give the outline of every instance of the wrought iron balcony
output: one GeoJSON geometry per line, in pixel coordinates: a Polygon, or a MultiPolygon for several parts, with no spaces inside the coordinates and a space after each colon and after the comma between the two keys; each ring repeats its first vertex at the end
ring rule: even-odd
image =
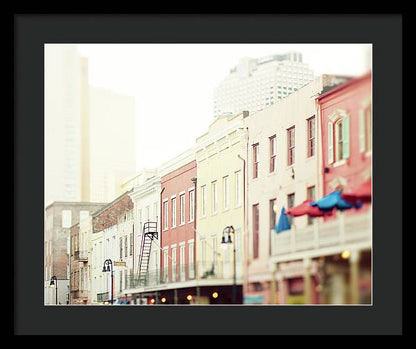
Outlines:
{"type": "Polygon", "coordinates": [[[102,302],[109,301],[110,299],[109,292],[105,292],[103,293],[98,293],[97,296],[97,300],[98,302],[102,302]]]}
{"type": "MultiPolygon", "coordinates": [[[[127,276],[127,289],[132,289],[140,287],[144,287],[162,285],[173,283],[177,283],[186,282],[197,278],[201,280],[216,279],[233,279],[233,264],[232,260],[224,263],[222,260],[217,259],[216,261],[208,260],[208,261],[193,263],[180,265],[178,264],[172,268],[173,267],[164,268],[157,270],[148,271],[144,278],[139,279],[139,274],[127,276]]],[[[237,269],[237,275],[241,277],[241,265],[238,264],[237,269]]]]}

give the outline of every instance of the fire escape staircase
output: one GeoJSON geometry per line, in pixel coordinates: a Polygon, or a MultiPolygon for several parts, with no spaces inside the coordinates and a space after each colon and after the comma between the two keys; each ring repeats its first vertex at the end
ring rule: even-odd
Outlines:
{"type": "Polygon", "coordinates": [[[142,286],[146,284],[146,282],[148,271],[150,257],[151,251],[152,243],[154,239],[158,239],[157,222],[151,222],[149,221],[144,223],[143,227],[140,252],[138,274],[138,278],[137,280],[138,286],[142,286]]]}

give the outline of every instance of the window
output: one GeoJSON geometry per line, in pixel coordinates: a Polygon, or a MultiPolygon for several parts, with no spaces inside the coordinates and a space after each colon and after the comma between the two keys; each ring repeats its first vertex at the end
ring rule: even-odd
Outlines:
{"type": "MultiPolygon", "coordinates": [[[[307,199],[310,200],[315,200],[315,186],[311,186],[307,188],[307,199]]],[[[312,224],[313,220],[313,217],[310,217],[308,214],[308,224],[312,224]]]]}
{"type": "Polygon", "coordinates": [[[349,116],[345,116],[341,119],[335,123],[335,149],[336,161],[338,161],[349,158],[349,116]]]}
{"type": "Polygon", "coordinates": [[[276,135],[273,136],[269,138],[269,145],[270,159],[269,172],[274,172],[276,168],[276,145],[277,147],[276,139],[276,135]]]}
{"type": "Polygon", "coordinates": [[[129,256],[128,255],[128,238],[126,234],[125,239],[125,257],[129,256]]]}
{"type": "Polygon", "coordinates": [[[164,204],[164,230],[167,230],[168,228],[168,221],[169,223],[168,216],[168,201],[164,201],[163,206],[164,204]]]}
{"type": "Polygon", "coordinates": [[[167,281],[168,271],[168,248],[165,248],[163,251],[163,270],[164,280],[167,281]]]}
{"type": "Polygon", "coordinates": [[[82,221],[88,217],[89,215],[89,211],[83,210],[81,210],[80,213],[80,221],[82,221]]]}
{"type": "Polygon", "coordinates": [[[308,157],[311,157],[315,155],[315,116],[312,117],[308,119],[307,120],[307,124],[308,142],[308,157]]]}
{"type": "Polygon", "coordinates": [[[146,206],[146,221],[149,221],[150,219],[150,206],[146,206]]]}
{"type": "Polygon", "coordinates": [[[189,191],[189,219],[191,222],[194,221],[195,207],[195,192],[196,191],[193,190],[189,191]]]}
{"type": "Polygon", "coordinates": [[[133,233],[130,233],[130,256],[134,255],[133,254],[133,240],[134,236],[133,238],[133,233]]]}
{"type": "Polygon", "coordinates": [[[176,227],[176,198],[172,198],[171,201],[171,214],[172,220],[171,224],[172,228],[176,227]]]}
{"type": "Polygon", "coordinates": [[[212,263],[214,268],[215,268],[217,260],[217,238],[215,234],[211,239],[212,247],[212,263]]]}
{"type": "Polygon", "coordinates": [[[180,225],[185,224],[185,194],[181,194],[180,197],[180,225]]]}
{"type": "Polygon", "coordinates": [[[157,223],[158,221],[158,202],[156,201],[153,206],[154,206],[154,219],[157,223]]]}
{"type": "MultiPolygon", "coordinates": [[[[295,194],[293,193],[287,195],[287,202],[288,210],[294,206],[295,200],[295,194]]],[[[292,216],[288,216],[288,217],[290,224],[292,224],[293,218],[292,216]]]]}
{"type": "Polygon", "coordinates": [[[206,269],[206,242],[205,238],[201,238],[201,270],[202,274],[205,273],[206,269]]]}
{"type": "MultiPolygon", "coordinates": [[[[276,214],[277,208],[276,199],[272,199],[270,200],[269,201],[269,229],[273,231],[277,223],[276,220],[276,214]]],[[[269,257],[271,254],[271,243],[272,245],[271,238],[271,234],[273,234],[274,233],[269,233],[268,239],[269,245],[269,257]]]]}
{"type": "Polygon", "coordinates": [[[288,150],[288,166],[293,165],[295,162],[295,127],[293,126],[287,130],[288,150]]]}
{"type": "Polygon", "coordinates": [[[276,222],[276,199],[272,199],[270,200],[269,201],[269,229],[272,230],[275,228],[276,222]]]}
{"type": "Polygon", "coordinates": [[[253,154],[253,178],[257,178],[258,176],[258,158],[259,152],[258,154],[259,148],[259,144],[257,143],[258,144],[253,144],[252,148],[253,154]]]}
{"type": "Polygon", "coordinates": [[[120,255],[120,259],[122,259],[123,255],[123,244],[122,237],[120,237],[119,240],[120,255]]]}
{"type": "Polygon", "coordinates": [[[191,279],[195,277],[194,260],[194,242],[189,242],[188,248],[189,268],[189,278],[191,278],[191,279]]]}
{"type": "Polygon", "coordinates": [[[255,204],[252,211],[253,217],[253,259],[258,258],[259,254],[259,205],[255,204]]]}
{"type": "Polygon", "coordinates": [[[201,212],[202,216],[205,216],[206,214],[206,186],[204,185],[205,186],[201,186],[201,212]]]}
{"type": "Polygon", "coordinates": [[[371,104],[364,109],[360,111],[360,151],[370,151],[372,148],[372,119],[371,104]]]}
{"type": "Polygon", "coordinates": [[[176,247],[172,247],[172,282],[175,282],[177,279],[177,262],[176,247]]]}
{"type": "Polygon", "coordinates": [[[140,209],[138,209],[138,219],[139,225],[141,228],[142,224],[142,210],[140,209]]]}
{"type": "Polygon", "coordinates": [[[211,196],[212,214],[213,214],[217,213],[218,207],[217,187],[217,182],[215,181],[211,183],[211,196]]]}
{"type": "Polygon", "coordinates": [[[229,207],[229,178],[230,177],[227,176],[223,177],[223,207],[224,209],[228,209],[229,207]]]}
{"type": "Polygon", "coordinates": [[[241,175],[241,171],[236,171],[235,174],[235,205],[238,206],[242,204],[242,184],[241,175]]]}
{"type": "Polygon", "coordinates": [[[333,124],[332,122],[328,122],[328,164],[332,164],[334,160],[334,148],[333,141],[334,143],[333,134],[333,124]]]}
{"type": "Polygon", "coordinates": [[[71,226],[72,212],[69,210],[63,210],[62,213],[62,228],[70,228],[71,226]]]}
{"type": "Polygon", "coordinates": [[[336,129],[336,159],[337,161],[342,159],[343,157],[343,151],[342,153],[343,147],[343,121],[341,120],[335,124],[336,129]]]}
{"type": "Polygon", "coordinates": [[[372,149],[372,116],[371,103],[365,110],[364,114],[365,122],[365,137],[366,143],[365,141],[366,146],[366,150],[368,151],[372,149]]]}
{"type": "Polygon", "coordinates": [[[180,248],[179,254],[181,255],[179,257],[180,261],[180,275],[181,281],[185,281],[185,261],[185,245],[181,245],[180,248]]]}

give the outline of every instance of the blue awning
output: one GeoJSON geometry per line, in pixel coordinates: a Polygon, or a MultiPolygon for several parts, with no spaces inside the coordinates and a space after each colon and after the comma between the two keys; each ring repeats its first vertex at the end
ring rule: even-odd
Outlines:
{"type": "Polygon", "coordinates": [[[274,229],[276,233],[279,233],[286,230],[290,230],[291,229],[291,225],[290,224],[289,219],[285,212],[285,208],[283,207],[282,206],[281,214],[279,218],[278,224],[276,225],[274,229]]]}
{"type": "Polygon", "coordinates": [[[318,200],[314,201],[309,204],[312,206],[316,206],[320,209],[324,211],[330,211],[335,208],[340,210],[344,210],[349,209],[354,207],[357,208],[361,207],[363,205],[359,202],[354,204],[347,201],[342,198],[342,193],[338,190],[336,190],[318,200]]]}

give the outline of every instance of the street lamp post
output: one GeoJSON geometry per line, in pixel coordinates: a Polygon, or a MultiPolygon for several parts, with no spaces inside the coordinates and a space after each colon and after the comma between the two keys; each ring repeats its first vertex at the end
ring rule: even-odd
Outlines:
{"type": "Polygon", "coordinates": [[[233,226],[228,226],[224,228],[223,233],[222,239],[221,243],[223,248],[227,248],[227,244],[233,243],[233,280],[232,297],[232,303],[236,305],[236,286],[237,288],[236,281],[236,254],[235,241],[233,242],[230,235],[235,233],[233,226]]]}
{"type": "MultiPolygon", "coordinates": [[[[193,274],[196,280],[198,280],[198,269],[196,261],[196,253],[197,239],[196,235],[197,211],[197,177],[190,178],[194,185],[194,227],[193,225],[194,232],[193,236],[194,236],[193,256],[194,260],[192,261],[193,265],[193,274]]],[[[196,290],[196,302],[198,303],[200,299],[200,289],[199,285],[197,285],[196,290]]]]}
{"type": "Polygon", "coordinates": [[[51,277],[50,283],[50,287],[56,288],[55,289],[55,294],[56,306],[58,303],[58,298],[57,287],[58,289],[57,284],[57,278],[55,275],[51,277]]]}
{"type": "Polygon", "coordinates": [[[111,298],[110,303],[113,304],[113,277],[114,279],[113,263],[111,259],[106,259],[103,266],[103,272],[107,272],[110,271],[111,273],[111,298]]]}

